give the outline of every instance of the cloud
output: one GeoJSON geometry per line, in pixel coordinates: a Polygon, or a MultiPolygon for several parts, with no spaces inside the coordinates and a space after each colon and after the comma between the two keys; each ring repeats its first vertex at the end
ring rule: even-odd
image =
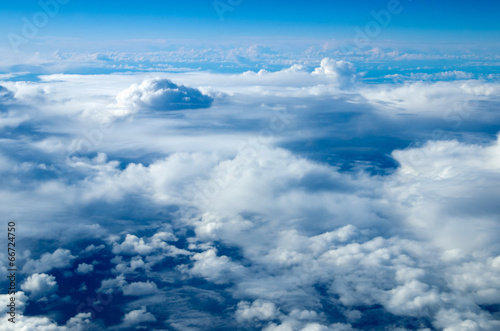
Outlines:
{"type": "Polygon", "coordinates": [[[68,249],[64,249],[58,248],[52,253],[44,253],[39,259],[35,260],[31,259],[27,259],[23,267],[22,272],[28,274],[33,273],[37,273],[49,271],[55,268],[66,268],[71,265],[71,261],[75,258],[68,249]]]}
{"type": "Polygon", "coordinates": [[[99,251],[105,248],[105,246],[101,244],[102,245],[96,246],[92,244],[85,248],[84,252],[92,253],[98,251],[99,251]]]}
{"type": "Polygon", "coordinates": [[[91,317],[91,313],[78,313],[78,314],[68,320],[65,326],[68,330],[86,330],[92,327],[91,317]]]}
{"type": "Polygon", "coordinates": [[[83,263],[79,264],[76,270],[77,273],[80,274],[86,274],[90,273],[94,270],[94,266],[91,264],[90,264],[83,263]]]}
{"type": "Polygon", "coordinates": [[[405,211],[405,222],[412,227],[413,232],[423,238],[430,239],[437,245],[450,249],[458,248],[468,251],[478,249],[490,249],[494,250],[498,248],[496,237],[500,234],[496,229],[496,221],[493,216],[499,212],[495,202],[500,197],[495,183],[500,179],[500,169],[498,161],[500,157],[500,142],[499,137],[488,145],[467,144],[456,141],[429,141],[423,147],[394,151],[393,156],[402,165],[393,177],[393,181],[387,186],[389,196],[400,204],[398,208],[405,211]]]}
{"type": "Polygon", "coordinates": [[[398,81],[413,80],[434,81],[451,80],[449,81],[458,80],[470,80],[475,78],[475,75],[471,73],[457,70],[448,71],[430,74],[426,73],[412,73],[408,75],[397,74],[387,75],[383,77],[391,79],[398,81]]]}
{"type": "Polygon", "coordinates": [[[0,330],[5,331],[30,330],[40,330],[63,331],[80,331],[98,328],[99,327],[91,322],[91,313],[79,313],[73,317],[71,317],[65,325],[58,325],[58,323],[46,317],[31,316],[27,316],[18,311],[17,310],[16,323],[5,323],[0,326],[0,330]]]}
{"type": "Polygon", "coordinates": [[[98,291],[108,293],[112,292],[115,289],[122,288],[123,286],[127,284],[124,275],[119,274],[116,278],[106,279],[102,280],[101,282],[101,286],[98,290],[98,291]]]}
{"type": "Polygon", "coordinates": [[[129,296],[143,296],[158,293],[158,289],[156,284],[153,282],[148,281],[146,282],[134,282],[123,286],[123,294],[129,296]]]}
{"type": "Polygon", "coordinates": [[[34,299],[38,299],[44,297],[57,291],[58,287],[56,280],[54,276],[43,273],[40,274],[36,273],[27,278],[21,285],[21,289],[25,291],[30,293],[30,297],[34,299]]]}
{"type": "Polygon", "coordinates": [[[235,314],[238,320],[250,320],[254,319],[261,320],[270,320],[274,319],[278,316],[278,312],[274,303],[260,300],[256,300],[250,304],[249,302],[242,302],[238,303],[238,309],[235,314]]]}
{"type": "Polygon", "coordinates": [[[374,103],[383,110],[389,109],[393,112],[398,111],[401,113],[409,114],[418,113],[422,115],[439,117],[448,122],[453,121],[453,118],[459,116],[464,120],[469,118],[476,110],[474,107],[478,101],[489,99],[500,94],[500,90],[498,85],[474,80],[466,80],[464,81],[455,81],[447,82],[443,81],[435,82],[407,82],[401,85],[388,84],[362,88],[360,92],[368,101],[374,103]]]}
{"type": "Polygon", "coordinates": [[[215,283],[223,283],[227,282],[236,275],[242,272],[243,267],[238,264],[233,262],[226,256],[217,256],[215,249],[210,249],[201,253],[197,253],[192,256],[192,258],[195,262],[191,269],[185,270],[185,271],[193,275],[204,277],[204,278],[215,283]]]}
{"type": "Polygon", "coordinates": [[[125,325],[135,325],[146,322],[152,322],[156,321],[156,318],[151,313],[147,312],[146,307],[145,308],[144,306],[139,309],[131,311],[124,315],[123,321],[125,325]]]}
{"type": "Polygon", "coordinates": [[[320,67],[316,68],[312,73],[314,75],[325,76],[332,80],[336,83],[342,86],[345,86],[353,83],[356,77],[356,71],[354,67],[353,63],[346,61],[341,60],[339,61],[329,58],[325,58],[321,60],[320,67]]]}
{"type": "Polygon", "coordinates": [[[11,100],[14,98],[14,94],[6,88],[2,86],[0,86],[0,102],[3,103],[11,100]]]}
{"type": "Polygon", "coordinates": [[[155,78],[144,80],[140,85],[134,84],[119,94],[118,93],[117,100],[118,104],[135,110],[159,110],[164,111],[190,109],[207,108],[211,106],[213,99],[209,96],[204,94],[197,89],[175,84],[167,79],[155,78]]]}
{"type": "MultiPolygon", "coordinates": [[[[28,296],[22,291],[16,291],[15,297],[16,311],[16,312],[21,313],[23,313],[27,304],[29,300],[28,296]]],[[[8,294],[0,294],[0,299],[1,301],[7,303],[1,307],[0,308],[0,312],[3,316],[7,316],[7,312],[8,312],[10,308],[6,304],[12,299],[10,299],[12,296],[8,294]]]]}
{"type": "MultiPolygon", "coordinates": [[[[431,82],[435,79],[459,79],[460,72],[419,82],[365,84],[354,68],[364,64],[336,59],[289,62],[281,69],[231,74],[204,72],[157,74],[175,81],[177,87],[167,88],[162,78],[151,80],[140,74],[84,75],[50,75],[28,85],[5,82],[6,88],[22,98],[17,105],[37,120],[12,129],[2,138],[1,157],[3,213],[15,216],[25,225],[26,248],[42,255],[22,255],[19,264],[26,276],[43,277],[23,284],[32,299],[44,292],[68,295],[63,301],[30,300],[37,316],[23,317],[28,329],[102,328],[161,327],[183,330],[213,328],[271,330],[458,329],[462,328],[495,329],[500,285],[496,277],[499,268],[498,223],[499,141],[493,137],[498,123],[498,83],[470,80],[431,82]],[[202,112],[186,112],[178,117],[166,117],[152,111],[147,117],[131,113],[163,104],[181,86],[200,86],[198,93],[221,98],[202,112]],[[460,127],[449,129],[457,140],[429,136],[429,131],[452,124],[443,117],[458,102],[462,107],[460,127]],[[131,115],[113,118],[114,131],[101,131],[99,113],[116,109],[131,115]],[[72,301],[76,306],[88,298],[98,300],[85,308],[94,314],[70,315],[64,306],[72,301]],[[90,139],[95,150],[70,154],[70,144],[81,139],[90,139]],[[137,80],[144,83],[130,87],[120,108],[115,96],[137,80]],[[85,272],[92,272],[93,281],[85,281],[86,289],[77,290],[85,272]],[[42,315],[57,316],[59,324],[42,315]]],[[[17,110],[7,102],[8,116],[17,110]]],[[[0,264],[5,273],[5,255],[0,264]]]]}

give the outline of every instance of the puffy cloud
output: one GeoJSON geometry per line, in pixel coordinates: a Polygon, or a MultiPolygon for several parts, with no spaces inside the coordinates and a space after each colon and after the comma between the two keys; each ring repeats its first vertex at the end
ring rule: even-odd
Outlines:
{"type": "Polygon", "coordinates": [[[435,327],[443,330],[444,331],[467,330],[483,330],[490,331],[500,329],[500,321],[493,319],[487,313],[470,311],[460,312],[454,309],[442,309],[437,314],[435,322],[433,323],[435,327]]]}
{"type": "Polygon", "coordinates": [[[412,316],[427,315],[428,311],[439,305],[441,300],[436,289],[431,289],[428,285],[416,280],[412,280],[400,286],[391,290],[389,302],[385,305],[388,311],[394,314],[412,316]]]}
{"type": "Polygon", "coordinates": [[[238,303],[238,308],[235,314],[237,319],[242,321],[255,319],[260,320],[270,320],[274,319],[278,316],[278,312],[276,307],[274,303],[260,300],[256,300],[250,304],[249,302],[242,302],[238,303]]]}
{"type": "Polygon", "coordinates": [[[393,156],[402,165],[387,184],[388,197],[398,202],[400,210],[404,212],[405,222],[411,227],[413,232],[423,238],[430,239],[437,245],[450,249],[459,248],[463,250],[497,248],[497,238],[500,233],[496,229],[496,220],[491,216],[499,213],[495,203],[500,197],[496,184],[500,177],[500,138],[487,145],[467,144],[456,141],[430,141],[420,148],[393,151],[393,156]]]}
{"type": "Polygon", "coordinates": [[[121,289],[123,286],[127,284],[124,275],[121,274],[116,277],[117,278],[105,279],[101,281],[101,287],[97,290],[101,292],[109,293],[116,289],[121,289]]]}
{"type": "Polygon", "coordinates": [[[68,330],[84,330],[88,329],[92,327],[91,317],[91,313],[78,313],[77,315],[73,317],[68,320],[65,326],[68,330]]]}
{"type": "Polygon", "coordinates": [[[141,296],[154,294],[159,292],[156,284],[153,282],[148,281],[146,282],[134,282],[123,286],[123,294],[129,296],[141,296]]]}
{"type": "Polygon", "coordinates": [[[332,80],[336,83],[342,86],[347,85],[353,83],[356,77],[356,71],[354,67],[353,63],[343,60],[337,61],[333,59],[329,58],[325,58],[321,60],[320,67],[316,68],[315,69],[312,74],[315,75],[322,75],[327,77],[332,80]]]}
{"type": "Polygon", "coordinates": [[[213,101],[212,97],[203,94],[200,90],[176,84],[167,79],[157,78],[144,80],[140,85],[134,84],[119,94],[118,93],[117,100],[118,104],[136,110],[144,109],[149,110],[160,110],[164,111],[190,109],[206,108],[210,107],[213,101]]]}
{"type": "MultiPolygon", "coordinates": [[[[16,311],[18,313],[23,313],[25,309],[26,305],[29,300],[28,296],[22,291],[16,291],[15,297],[16,311]]],[[[9,310],[9,306],[8,308],[7,303],[11,300],[12,295],[6,294],[0,294],[0,300],[1,300],[7,304],[0,306],[0,312],[3,316],[7,316],[6,315],[9,310]]]]}
{"type": "Polygon", "coordinates": [[[115,243],[113,249],[113,253],[118,254],[138,254],[145,255],[150,253],[154,248],[150,246],[145,243],[143,238],[139,238],[135,235],[127,234],[125,240],[120,244],[115,243]]]}
{"type": "Polygon", "coordinates": [[[77,273],[82,274],[87,274],[93,271],[94,270],[94,266],[91,264],[90,264],[83,263],[79,264],[76,270],[77,273]]]}
{"type": "Polygon", "coordinates": [[[44,253],[39,259],[35,260],[31,259],[27,259],[23,267],[22,272],[28,274],[33,273],[37,273],[49,271],[55,268],[66,268],[70,266],[72,261],[76,256],[71,255],[70,250],[58,248],[52,253],[44,253]]]}
{"type": "Polygon", "coordinates": [[[126,325],[130,326],[135,325],[146,322],[152,322],[156,321],[156,319],[153,314],[147,312],[146,307],[145,308],[144,306],[139,309],[130,311],[126,314],[125,315],[123,319],[124,325],[126,325]]]}
{"type": "Polygon", "coordinates": [[[192,256],[192,258],[195,262],[192,268],[185,270],[190,274],[203,277],[215,283],[223,283],[227,282],[234,277],[234,276],[243,272],[243,267],[240,265],[231,261],[227,256],[217,256],[217,253],[215,249],[210,249],[201,253],[197,253],[192,256]]]}
{"type": "Polygon", "coordinates": [[[59,325],[54,321],[46,317],[31,316],[27,316],[20,313],[16,318],[16,323],[5,323],[0,326],[0,330],[5,331],[31,330],[52,331],[80,331],[99,328],[98,326],[93,324],[91,320],[91,313],[79,313],[73,317],[70,318],[65,325],[59,325]]]}
{"type": "Polygon", "coordinates": [[[56,280],[54,276],[43,273],[40,274],[36,273],[27,278],[21,285],[21,289],[25,291],[30,293],[30,297],[37,299],[44,297],[57,291],[58,287],[56,280]]]}
{"type": "Polygon", "coordinates": [[[96,246],[92,244],[91,245],[87,246],[84,251],[85,252],[90,252],[88,253],[92,252],[92,253],[94,252],[99,251],[105,248],[105,246],[101,244],[102,245],[96,246]]]}

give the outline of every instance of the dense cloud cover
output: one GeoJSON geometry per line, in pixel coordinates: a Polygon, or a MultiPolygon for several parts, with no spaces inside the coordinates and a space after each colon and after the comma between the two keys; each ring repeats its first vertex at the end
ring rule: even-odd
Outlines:
{"type": "MultiPolygon", "coordinates": [[[[311,69],[297,63],[279,71],[262,70],[228,74],[202,72],[158,74],[157,78],[136,74],[79,75],[47,74],[32,82],[1,81],[4,128],[0,156],[2,212],[18,222],[20,283],[18,330],[129,330],[139,328],[160,330],[499,330],[500,272],[499,220],[500,146],[499,129],[500,84],[457,73],[432,76],[440,81],[422,81],[408,74],[396,77],[403,81],[369,84],[351,62],[324,58],[311,69]]],[[[0,252],[0,276],[5,280],[7,256],[0,252]]],[[[0,330],[15,330],[10,324],[1,324],[0,330]]]]}

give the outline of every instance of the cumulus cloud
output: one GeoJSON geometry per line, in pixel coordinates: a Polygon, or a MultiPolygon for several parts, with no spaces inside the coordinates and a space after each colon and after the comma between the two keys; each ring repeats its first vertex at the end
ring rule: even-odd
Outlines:
{"type": "Polygon", "coordinates": [[[158,292],[158,290],[157,285],[153,282],[148,281],[146,282],[134,282],[123,286],[123,294],[129,296],[141,296],[154,294],[158,292]]]}
{"type": "Polygon", "coordinates": [[[27,278],[21,285],[21,289],[25,291],[30,293],[30,297],[34,299],[38,299],[44,297],[57,291],[58,287],[56,280],[54,276],[43,273],[40,274],[36,273],[27,278]]]}
{"type": "Polygon", "coordinates": [[[353,83],[356,77],[356,71],[354,67],[353,63],[343,60],[337,61],[333,59],[329,58],[325,58],[320,62],[320,67],[316,68],[312,73],[314,75],[325,76],[340,85],[344,86],[353,83]]]}
{"type": "Polygon", "coordinates": [[[496,229],[496,220],[491,216],[499,213],[495,202],[500,198],[496,185],[500,177],[500,141],[498,137],[494,142],[487,145],[466,144],[455,141],[430,141],[420,148],[393,151],[393,156],[402,165],[393,177],[394,181],[388,187],[388,195],[400,203],[399,208],[406,210],[406,223],[412,227],[412,231],[423,238],[430,239],[437,245],[450,249],[472,250],[477,249],[499,249],[496,237],[500,234],[496,229]]]}
{"type": "Polygon", "coordinates": [[[35,260],[31,259],[27,259],[23,267],[22,272],[27,274],[34,273],[39,273],[49,271],[55,268],[66,268],[70,266],[73,259],[75,258],[68,249],[63,249],[59,248],[52,253],[44,253],[39,259],[35,260]]]}
{"type": "Polygon", "coordinates": [[[5,331],[30,330],[40,330],[63,331],[80,331],[98,328],[99,327],[91,322],[91,313],[80,313],[70,318],[65,325],[61,325],[47,317],[29,316],[24,315],[20,311],[16,319],[16,323],[5,323],[0,326],[0,330],[5,331]]]}
{"type": "MultiPolygon", "coordinates": [[[[23,313],[27,304],[29,300],[28,296],[22,291],[16,291],[15,299],[16,301],[16,311],[20,313],[23,313]]],[[[3,302],[7,303],[6,304],[1,306],[0,309],[0,313],[6,316],[10,308],[6,305],[11,299],[10,299],[12,296],[8,294],[0,294],[0,298],[3,302]]]]}
{"type": "Polygon", "coordinates": [[[238,303],[238,309],[235,314],[237,319],[242,320],[250,320],[254,319],[261,320],[270,320],[274,319],[278,316],[278,312],[276,307],[274,303],[260,300],[256,300],[250,304],[249,302],[242,302],[238,303]]]}
{"type": "Polygon", "coordinates": [[[213,98],[207,95],[203,94],[200,90],[182,85],[178,85],[167,79],[157,78],[144,80],[140,85],[134,84],[119,94],[118,93],[117,100],[118,104],[136,110],[144,109],[145,110],[159,110],[164,111],[190,109],[207,108],[211,106],[213,98]]]}
{"type": "Polygon", "coordinates": [[[116,289],[120,289],[125,285],[127,284],[124,275],[120,274],[115,278],[105,279],[101,281],[101,287],[97,290],[102,292],[109,293],[116,289]]]}
{"type": "Polygon", "coordinates": [[[146,307],[145,308],[144,306],[139,309],[131,311],[124,315],[123,321],[125,325],[129,325],[130,326],[135,325],[146,322],[152,322],[156,321],[156,319],[153,314],[147,312],[146,307]]]}
{"type": "Polygon", "coordinates": [[[238,264],[233,262],[226,256],[217,256],[217,253],[215,249],[210,249],[201,253],[197,253],[192,256],[192,260],[195,261],[194,265],[186,271],[191,274],[203,277],[215,283],[223,283],[228,281],[235,276],[235,274],[241,273],[243,268],[238,264]]]}
{"type": "Polygon", "coordinates": [[[82,274],[86,274],[90,273],[94,270],[94,266],[91,264],[90,264],[83,263],[79,264],[76,270],[77,273],[82,274]]]}

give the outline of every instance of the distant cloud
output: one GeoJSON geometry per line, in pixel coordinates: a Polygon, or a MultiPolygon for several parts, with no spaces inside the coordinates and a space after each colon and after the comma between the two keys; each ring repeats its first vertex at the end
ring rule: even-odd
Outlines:
{"type": "Polygon", "coordinates": [[[135,110],[165,110],[163,111],[190,109],[207,108],[211,106],[213,98],[207,95],[203,94],[200,90],[176,84],[167,79],[157,78],[142,81],[141,85],[134,84],[127,89],[118,94],[117,99],[119,105],[125,106],[135,110]]]}
{"type": "Polygon", "coordinates": [[[431,81],[454,80],[467,80],[472,79],[476,76],[469,72],[453,70],[454,71],[448,71],[429,74],[430,73],[412,73],[404,75],[402,74],[393,74],[384,76],[384,78],[388,78],[397,81],[416,80],[431,81]]]}

